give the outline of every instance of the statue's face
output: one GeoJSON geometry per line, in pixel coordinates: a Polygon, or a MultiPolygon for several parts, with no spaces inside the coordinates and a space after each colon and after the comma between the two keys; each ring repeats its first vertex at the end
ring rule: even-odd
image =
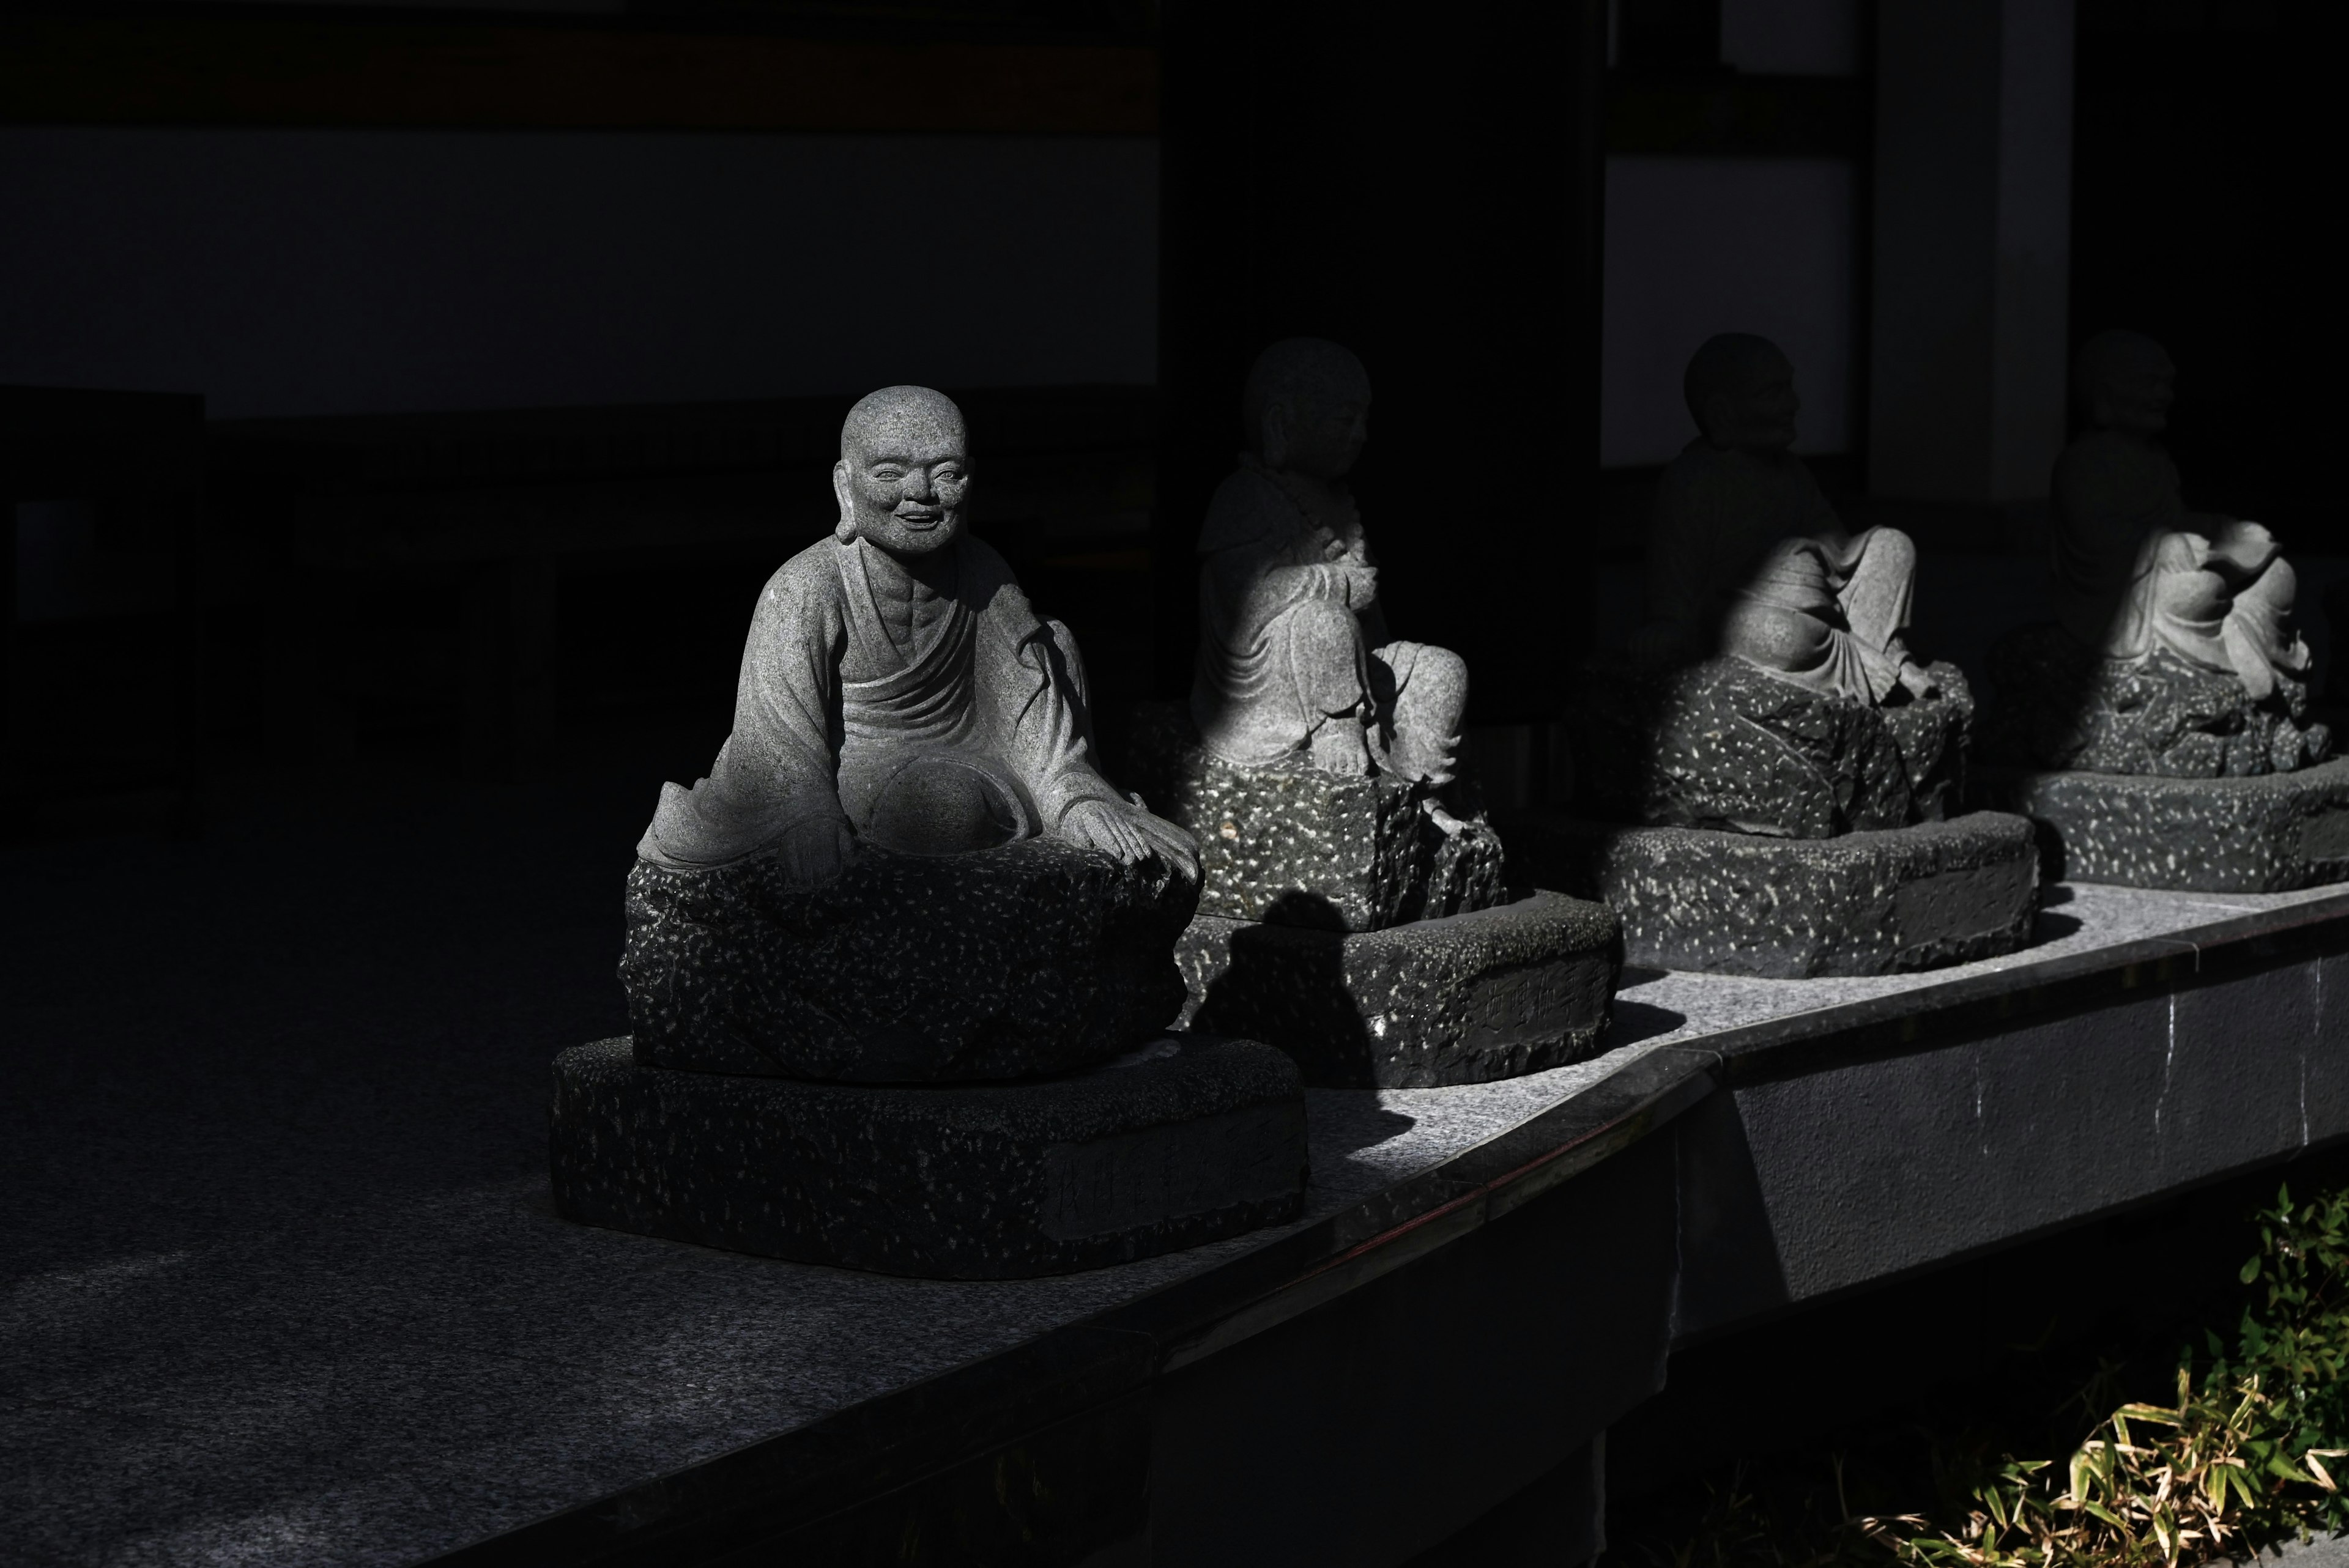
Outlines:
{"type": "Polygon", "coordinates": [[[1267,410],[1266,459],[1275,466],[1325,480],[1336,480],[1350,470],[1366,442],[1369,399],[1366,390],[1358,396],[1278,402],[1267,410]]]}
{"type": "Polygon", "coordinates": [[[2098,381],[2095,405],[2095,422],[2106,428],[2151,435],[2166,429],[2168,410],[2173,402],[2176,375],[2173,364],[2159,348],[2147,346],[2149,351],[2134,354],[2106,367],[2098,381]]]}
{"type": "Polygon", "coordinates": [[[897,556],[920,556],[950,545],[963,533],[969,481],[965,434],[958,420],[916,418],[886,418],[859,435],[834,469],[834,488],[843,518],[853,523],[858,535],[897,556]]]}
{"type": "Polygon", "coordinates": [[[1774,453],[1787,449],[1797,437],[1795,417],[1801,406],[1795,389],[1793,368],[1785,359],[1775,356],[1759,363],[1733,387],[1715,394],[1707,400],[1707,438],[1718,447],[1774,453]]]}

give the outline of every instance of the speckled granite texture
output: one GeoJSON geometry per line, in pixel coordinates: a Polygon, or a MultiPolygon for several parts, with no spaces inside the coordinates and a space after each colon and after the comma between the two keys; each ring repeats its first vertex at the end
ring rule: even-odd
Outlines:
{"type": "Polygon", "coordinates": [[[2204,892],[2277,892],[2349,880],[2349,758],[2293,772],[2251,778],[2179,779],[2074,771],[2027,773],[1985,771],[1980,782],[1982,798],[2037,822],[2065,880],[2204,892]]]}
{"type": "Polygon", "coordinates": [[[1205,751],[1186,714],[1174,705],[1147,705],[1137,710],[1129,753],[1128,775],[1153,811],[1193,831],[1202,846],[1201,913],[1358,933],[1490,906],[1503,900],[1501,844],[1487,825],[1475,823],[1448,837],[1420,810],[1425,789],[1385,775],[1348,779],[1303,766],[1291,769],[1235,767],[1205,751]]]}
{"type": "Polygon", "coordinates": [[[1578,671],[1565,719],[1574,750],[1578,810],[1614,820],[1810,839],[1937,820],[1951,807],[1962,777],[1966,731],[1974,704],[1962,674],[1951,664],[1932,665],[1940,696],[1879,707],[1816,694],[1731,657],[1719,657],[1674,672],[1651,672],[1620,659],[1593,663],[1578,671]]]}
{"type": "Polygon", "coordinates": [[[1371,933],[1343,934],[1200,916],[1188,930],[1177,953],[1202,1027],[1271,1040],[1298,1059],[1310,1084],[1350,1088],[1420,1088],[1485,1082],[1572,1063],[1590,1054],[1608,1022],[1609,995],[1619,966],[1617,921],[1600,905],[1547,892],[1513,903],[1371,933]]]}
{"type": "Polygon", "coordinates": [[[1083,1074],[1040,1082],[929,1088],[829,1085],[638,1067],[625,1038],[572,1048],[556,1057],[550,1156],[557,1208],[570,1220],[764,1255],[930,1278],[1015,1279],[1122,1263],[1280,1222],[1297,1215],[1307,1176],[1304,1104],[1296,1067],[1278,1050],[1247,1040],[1165,1040],[1083,1074]]]}
{"type": "Polygon", "coordinates": [[[1853,832],[1827,840],[1796,840],[1678,828],[1629,828],[1530,811],[1509,816],[1504,824],[1537,881],[1605,901],[1622,918],[1625,960],[1643,966],[1785,978],[1886,974],[1971,961],[2013,952],[2030,940],[2039,868],[2032,824],[2021,817],[1988,811],[1890,830],[1853,832]]]}
{"type": "Polygon", "coordinates": [[[2332,750],[2329,727],[2309,721],[2306,685],[2279,670],[2275,693],[2255,702],[2234,676],[2196,669],[2165,648],[2136,665],[2106,659],[2051,623],[2020,628],[1993,645],[1989,655],[1994,697],[1983,716],[1982,756],[1988,761],[2024,768],[2196,779],[2236,778],[2290,772],[2323,761],[2332,750]]]}
{"type": "Polygon", "coordinates": [[[858,1083],[1003,1078],[1072,1069],[1104,1058],[1166,1027],[1185,995],[1170,953],[1193,908],[1194,888],[1153,864],[1124,868],[1105,854],[1051,841],[1030,840],[973,853],[933,858],[867,851],[837,879],[810,890],[788,886],[771,855],[711,872],[677,872],[639,861],[627,881],[627,937],[620,968],[640,1057],[647,1066],[858,1083]]]}

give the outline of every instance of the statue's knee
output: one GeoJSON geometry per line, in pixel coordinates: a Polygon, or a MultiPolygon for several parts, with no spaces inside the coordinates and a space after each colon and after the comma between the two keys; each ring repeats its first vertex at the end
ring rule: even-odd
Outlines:
{"type": "Polygon", "coordinates": [[[2280,613],[2288,613],[2295,603],[2297,592],[2297,574],[2287,559],[2279,554],[2271,560],[2264,570],[2236,595],[2239,600],[2247,599],[2265,605],[2280,613]]]}
{"type": "Polygon", "coordinates": [[[1336,713],[1350,707],[1361,698],[1361,632],[1354,614],[1343,605],[1326,601],[1310,601],[1285,614],[1276,624],[1276,634],[1282,638],[1301,694],[1320,712],[1336,713]]]}
{"type": "Polygon", "coordinates": [[[1866,531],[1861,537],[1860,571],[1873,570],[1903,579],[1913,579],[1918,560],[1917,550],[1912,539],[1899,528],[1879,525],[1866,531]]]}
{"type": "Polygon", "coordinates": [[[1444,648],[1423,645],[1412,677],[1413,685],[1422,686],[1431,699],[1440,700],[1454,706],[1464,704],[1468,679],[1466,662],[1459,655],[1444,648]]]}

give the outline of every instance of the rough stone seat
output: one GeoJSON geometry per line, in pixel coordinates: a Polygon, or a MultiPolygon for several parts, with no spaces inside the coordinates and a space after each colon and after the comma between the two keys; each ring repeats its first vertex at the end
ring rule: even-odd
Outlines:
{"type": "Polygon", "coordinates": [[[1206,752],[1185,711],[1173,705],[1149,705],[1137,711],[1130,750],[1129,775],[1154,812],[1191,830],[1201,844],[1203,915],[1361,933],[1486,907],[1504,902],[1503,856],[1498,839],[1480,822],[1448,835],[1423,810],[1428,787],[1381,774],[1350,779],[1308,767],[1237,767],[1206,752]]]}
{"type": "Polygon", "coordinates": [[[1125,868],[1104,853],[1054,841],[1031,839],[966,854],[931,857],[864,850],[838,878],[812,889],[790,886],[771,854],[712,871],[678,872],[639,861],[626,884],[627,939],[619,972],[627,991],[637,1059],[646,1067],[861,1083],[1012,1078],[1082,1068],[1150,1037],[1174,1021],[1185,994],[1171,954],[1195,905],[1192,884],[1151,863],[1125,868]]]}
{"type": "Polygon", "coordinates": [[[1961,671],[1945,662],[1930,666],[1940,695],[1879,707],[1812,691],[1725,655],[1676,670],[1653,670],[1618,657],[1592,662],[1578,670],[1565,712],[1575,758],[1578,803],[1586,815],[1625,821],[1811,839],[1938,819],[1955,804],[1973,697],[1961,671]]]}
{"type": "Polygon", "coordinates": [[[2189,779],[2241,778],[2290,772],[2325,760],[2333,741],[2328,726],[2310,720],[2306,684],[2277,670],[2274,691],[2265,700],[2251,699],[2236,676],[2196,669],[2165,648],[2138,662],[2106,659],[2051,623],[2019,628],[1993,645],[1989,655],[1993,691],[1982,730],[1982,756],[1993,763],[2018,768],[2189,779]]]}

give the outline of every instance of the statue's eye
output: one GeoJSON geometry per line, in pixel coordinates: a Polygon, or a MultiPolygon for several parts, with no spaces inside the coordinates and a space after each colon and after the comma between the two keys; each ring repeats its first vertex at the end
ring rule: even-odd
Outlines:
{"type": "Polygon", "coordinates": [[[892,481],[904,478],[903,470],[893,466],[884,466],[871,470],[872,477],[879,480],[892,481]]]}

